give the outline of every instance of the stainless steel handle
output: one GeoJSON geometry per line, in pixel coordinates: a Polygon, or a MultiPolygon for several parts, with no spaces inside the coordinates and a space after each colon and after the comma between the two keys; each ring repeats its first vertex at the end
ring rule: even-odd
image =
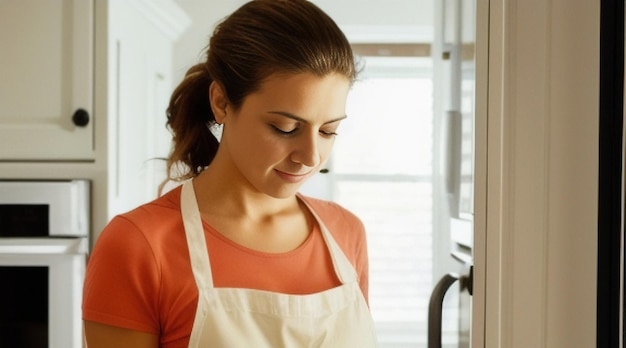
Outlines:
{"type": "Polygon", "coordinates": [[[428,322],[428,348],[442,348],[442,307],[444,298],[447,291],[457,280],[462,279],[459,275],[452,273],[448,273],[440,279],[432,291],[429,303],[428,322]]]}
{"type": "Polygon", "coordinates": [[[450,216],[458,218],[459,216],[460,188],[461,175],[462,137],[462,115],[459,111],[450,110],[446,112],[445,125],[446,123],[446,134],[445,134],[447,146],[444,150],[446,157],[446,188],[449,200],[450,216]]]}

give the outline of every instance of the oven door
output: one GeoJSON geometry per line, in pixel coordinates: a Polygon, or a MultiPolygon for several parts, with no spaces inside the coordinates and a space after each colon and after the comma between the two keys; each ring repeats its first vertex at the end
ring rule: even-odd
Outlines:
{"type": "Polygon", "coordinates": [[[60,347],[75,348],[82,347],[81,301],[88,245],[86,238],[0,238],[0,245],[0,323],[0,347],[27,347],[31,348],[60,347]]]}

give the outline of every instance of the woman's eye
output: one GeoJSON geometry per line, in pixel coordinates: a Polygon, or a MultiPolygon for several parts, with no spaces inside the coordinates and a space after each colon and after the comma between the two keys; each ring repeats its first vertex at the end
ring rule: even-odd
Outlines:
{"type": "Polygon", "coordinates": [[[334,131],[326,130],[319,130],[320,134],[325,137],[333,137],[337,135],[338,134],[334,131]]]}
{"type": "Polygon", "coordinates": [[[279,134],[284,135],[289,135],[294,134],[297,130],[299,128],[295,128],[287,130],[274,125],[271,125],[272,129],[279,134]]]}
{"type": "MultiPolygon", "coordinates": [[[[299,126],[288,127],[283,127],[271,124],[270,125],[271,129],[276,133],[283,136],[291,136],[295,135],[299,132],[300,128],[299,126]]],[[[327,138],[331,138],[337,135],[336,131],[333,129],[319,129],[319,134],[323,137],[327,138]]]]}

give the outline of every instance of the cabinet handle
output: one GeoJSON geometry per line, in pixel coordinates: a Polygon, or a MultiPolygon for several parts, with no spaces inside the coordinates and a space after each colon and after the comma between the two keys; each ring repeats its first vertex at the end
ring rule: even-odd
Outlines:
{"type": "Polygon", "coordinates": [[[88,125],[90,119],[89,114],[87,111],[81,108],[82,109],[77,109],[74,113],[72,117],[72,120],[75,125],[79,127],[84,127],[88,125]]]}

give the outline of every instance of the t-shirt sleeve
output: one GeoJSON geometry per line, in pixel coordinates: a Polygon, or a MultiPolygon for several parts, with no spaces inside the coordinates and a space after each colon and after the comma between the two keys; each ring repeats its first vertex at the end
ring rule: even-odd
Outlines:
{"type": "Polygon", "coordinates": [[[155,334],[159,332],[158,302],[160,287],[160,271],[149,243],[140,229],[134,224],[123,216],[118,216],[113,219],[102,232],[97,240],[88,262],[83,294],[83,319],[113,326],[155,334]]]}

